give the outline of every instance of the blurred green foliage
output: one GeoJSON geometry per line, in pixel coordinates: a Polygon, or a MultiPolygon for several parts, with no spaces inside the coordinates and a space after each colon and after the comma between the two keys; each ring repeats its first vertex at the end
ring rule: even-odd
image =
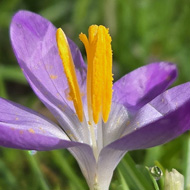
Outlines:
{"type": "MultiPolygon", "coordinates": [[[[189,23],[190,15],[190,0],[98,0],[94,1],[90,0],[54,0],[50,1],[46,0],[0,0],[0,96],[11,99],[36,110],[46,115],[51,115],[44,108],[31,90],[23,76],[14,56],[9,39],[9,27],[11,19],[14,13],[21,9],[26,9],[40,14],[53,22],[58,27],[62,27],[67,35],[76,42],[85,57],[84,48],[78,38],[80,32],[87,33],[88,26],[92,24],[102,24],[109,28],[113,41],[114,75],[116,79],[138,67],[151,62],[162,61],[167,61],[176,63],[179,69],[179,77],[176,84],[182,83],[190,80],[190,69],[189,65],[190,55],[190,27],[189,23]]],[[[19,189],[36,190],[62,190],[60,189],[79,190],[88,189],[86,183],[74,158],[65,150],[60,150],[48,152],[39,152],[33,156],[29,155],[27,151],[15,150],[12,149],[0,148],[0,190],[15,190],[19,189]]],[[[188,158],[190,158],[187,145],[189,134],[185,134],[177,139],[165,145],[145,150],[131,152],[132,157],[139,166],[154,166],[156,160],[158,166],[169,169],[175,168],[183,174],[190,175],[188,171],[186,171],[188,158]]],[[[137,167],[133,161],[129,158],[125,157],[115,173],[110,189],[119,189],[142,190],[138,184],[142,174],[146,179],[145,186],[152,184],[150,177],[146,174],[147,172],[137,167]]],[[[162,178],[159,182],[160,187],[162,187],[162,178]]]]}

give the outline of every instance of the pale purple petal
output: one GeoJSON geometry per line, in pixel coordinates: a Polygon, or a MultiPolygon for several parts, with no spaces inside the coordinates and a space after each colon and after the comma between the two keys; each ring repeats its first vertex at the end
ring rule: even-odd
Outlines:
{"type": "Polygon", "coordinates": [[[123,132],[128,133],[138,126],[140,122],[144,124],[154,118],[156,119],[161,114],[149,106],[149,108],[146,108],[145,113],[142,109],[136,116],[132,118],[132,122],[128,120],[130,120],[131,110],[134,111],[131,105],[134,104],[136,110],[138,107],[138,109],[150,99],[153,98],[165,89],[171,82],[175,78],[176,74],[176,69],[175,65],[173,65],[166,63],[155,63],[143,67],[132,72],[127,75],[114,84],[114,94],[112,106],[108,121],[105,125],[103,122],[104,146],[110,143],[119,138],[120,138],[123,132]],[[148,114],[147,113],[147,109],[151,109],[148,114]],[[156,78],[151,76],[156,75],[156,78]],[[172,79],[169,81],[168,79],[172,79]],[[157,116],[156,118],[155,113],[157,116]]]}
{"type": "Polygon", "coordinates": [[[144,126],[162,117],[163,115],[151,105],[148,103],[143,107],[134,115],[129,118],[125,124],[125,130],[124,128],[123,133],[120,137],[130,133],[139,128],[140,127],[144,126]]]}
{"type": "Polygon", "coordinates": [[[40,114],[30,109],[2,98],[0,98],[0,146],[4,146],[6,147],[23,149],[42,150],[49,150],[61,148],[66,148],[75,146],[79,146],[80,143],[71,142],[62,129],[54,123],[40,114]]]}
{"type": "Polygon", "coordinates": [[[77,146],[69,148],[69,150],[73,156],[74,156],[77,161],[82,172],[91,190],[92,188],[93,190],[94,183],[95,181],[97,164],[91,147],[89,145],[83,144],[83,146],[77,146]]]}
{"type": "MultiPolygon", "coordinates": [[[[119,104],[113,102],[111,107],[111,111],[107,123],[102,122],[103,141],[103,146],[105,146],[119,138],[120,138],[126,128],[126,124],[129,119],[129,115],[127,110],[123,105],[119,104]]],[[[100,127],[102,126],[98,126],[98,130],[100,127]]]]}
{"type": "Polygon", "coordinates": [[[170,63],[162,62],[158,63],[153,63],[139,68],[126,75],[116,82],[113,87],[114,91],[113,96],[113,101],[124,105],[131,111],[136,111],[153,99],[158,95],[164,91],[175,79],[177,75],[176,66],[170,63]]]}
{"type": "MultiPolygon", "coordinates": [[[[143,125],[142,121],[140,121],[138,126],[130,133],[112,143],[103,149],[102,151],[107,148],[117,149],[125,151],[148,148],[162,144],[167,142],[175,138],[190,129],[190,82],[183,84],[173,88],[165,92],[159,96],[149,103],[151,106],[162,114],[161,118],[155,113],[156,119],[152,117],[149,122],[147,122],[143,125]]],[[[151,111],[148,108],[146,116],[151,111]]],[[[148,118],[144,117],[144,121],[148,118]]]]}
{"type": "MultiPolygon", "coordinates": [[[[66,131],[74,136],[79,141],[84,141],[84,137],[88,137],[84,127],[83,128],[77,117],[74,110],[72,101],[68,101],[68,95],[69,91],[67,81],[63,69],[62,63],[58,54],[56,42],[56,29],[49,21],[38,15],[34,13],[27,11],[19,11],[13,18],[11,23],[10,34],[12,44],[15,54],[20,65],[23,71],[26,78],[30,84],[34,91],[40,99],[46,106],[54,115],[64,129],[66,131]]],[[[78,81],[79,81],[81,89],[81,94],[85,90],[86,70],[86,66],[76,45],[70,40],[69,41],[74,61],[76,65],[78,81]]]]}
{"type": "Polygon", "coordinates": [[[105,151],[101,151],[100,155],[99,156],[97,168],[97,178],[99,186],[98,187],[103,190],[108,190],[113,174],[114,171],[120,161],[126,153],[126,151],[120,150],[116,150],[111,148],[107,148],[103,150],[105,151]]]}
{"type": "Polygon", "coordinates": [[[176,109],[182,105],[187,101],[190,99],[190,82],[188,82],[183,84],[182,84],[166,91],[156,98],[150,102],[151,107],[152,106],[163,115],[164,115],[171,111],[176,109]]]}
{"type": "Polygon", "coordinates": [[[180,135],[186,131],[190,129],[190,82],[182,85],[178,86],[167,91],[156,98],[148,104],[143,107],[137,115],[133,118],[132,125],[136,124],[136,128],[133,127],[133,131],[118,140],[103,148],[101,152],[100,152],[97,169],[97,175],[100,186],[99,185],[100,189],[108,190],[111,179],[115,168],[126,152],[130,150],[141,149],[147,148],[159,145],[167,142],[180,135]],[[135,122],[139,121],[139,123],[135,122]]]}

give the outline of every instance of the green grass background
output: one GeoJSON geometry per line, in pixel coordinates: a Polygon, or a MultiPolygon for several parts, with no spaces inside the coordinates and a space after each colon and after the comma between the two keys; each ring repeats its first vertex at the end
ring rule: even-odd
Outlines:
{"type": "MultiPolygon", "coordinates": [[[[0,96],[17,102],[41,112],[52,117],[35,96],[25,80],[21,71],[17,63],[10,44],[9,33],[9,27],[11,18],[15,12],[21,9],[26,9],[40,14],[53,22],[56,27],[62,27],[65,32],[80,48],[85,58],[85,53],[84,48],[78,37],[80,32],[86,33],[90,24],[102,24],[109,28],[112,38],[114,66],[113,70],[115,79],[116,79],[138,67],[156,61],[168,61],[177,64],[179,71],[179,76],[175,85],[186,82],[190,80],[190,0],[80,0],[26,0],[0,0],[0,96]]],[[[39,152],[32,157],[27,151],[17,150],[0,147],[0,190],[84,190],[88,188],[77,164],[73,157],[65,150],[59,150],[48,152],[39,152]]],[[[190,134],[187,133],[165,145],[150,149],[130,152],[131,157],[127,154],[116,170],[109,190],[139,190],[156,189],[145,167],[149,167],[157,165],[164,170],[175,168],[180,172],[185,175],[186,183],[186,190],[190,181],[190,171],[188,171],[190,156],[190,134]]],[[[163,176],[158,182],[160,189],[163,189],[163,176]]]]}

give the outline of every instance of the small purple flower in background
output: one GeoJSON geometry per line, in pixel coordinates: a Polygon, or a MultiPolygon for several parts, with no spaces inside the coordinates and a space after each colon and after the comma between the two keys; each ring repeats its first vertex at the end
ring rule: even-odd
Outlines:
{"type": "Polygon", "coordinates": [[[139,68],[123,77],[112,85],[112,61],[111,38],[107,29],[103,26],[98,26],[94,25],[89,28],[89,40],[84,34],[80,34],[80,39],[84,43],[87,54],[87,66],[83,60],[81,54],[77,46],[67,37],[61,29],[57,29],[47,20],[37,14],[26,11],[20,11],[13,17],[10,29],[10,36],[14,52],[27,80],[38,97],[56,118],[59,124],[56,124],[40,114],[27,108],[7,100],[0,98],[0,145],[6,147],[29,150],[36,150],[40,151],[67,148],[76,159],[84,175],[91,190],[108,190],[114,169],[127,151],[148,148],[165,143],[180,135],[190,129],[190,82],[186,83],[165,91],[171,83],[175,80],[177,73],[175,65],[165,62],[153,63],[139,68]]]}

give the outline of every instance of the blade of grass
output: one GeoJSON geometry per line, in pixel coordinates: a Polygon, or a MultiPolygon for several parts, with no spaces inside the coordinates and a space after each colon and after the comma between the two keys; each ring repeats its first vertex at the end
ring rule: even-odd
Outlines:
{"type": "Polygon", "coordinates": [[[71,164],[68,163],[67,158],[63,156],[63,154],[59,151],[51,151],[52,157],[53,158],[56,165],[60,168],[63,173],[63,174],[67,176],[71,183],[75,184],[75,186],[76,186],[78,190],[84,190],[84,186],[82,182],[78,176],[76,175],[75,171],[71,165],[71,164]]]}
{"type": "Polygon", "coordinates": [[[0,65],[0,75],[4,81],[5,80],[6,80],[18,82],[23,84],[27,84],[26,80],[22,72],[19,67],[13,66],[9,67],[11,66],[8,67],[7,65],[6,67],[2,65],[0,65]]]}
{"type": "Polygon", "coordinates": [[[147,166],[146,168],[148,171],[150,177],[153,183],[155,190],[159,190],[159,186],[158,186],[157,182],[154,177],[150,174],[149,169],[147,166]]]}
{"type": "Polygon", "coordinates": [[[162,150],[161,146],[156,146],[158,147],[151,148],[146,150],[146,153],[144,161],[144,165],[151,166],[149,165],[153,165],[155,160],[159,160],[159,159],[162,155],[162,150]]]}
{"type": "Polygon", "coordinates": [[[29,164],[31,165],[31,169],[32,169],[36,177],[36,179],[40,180],[39,181],[40,187],[41,190],[50,190],[50,189],[45,179],[44,178],[44,177],[40,169],[36,159],[35,157],[28,154],[28,152],[26,152],[27,158],[28,156],[29,164]]]}
{"type": "Polygon", "coordinates": [[[148,181],[145,177],[137,168],[134,162],[128,153],[124,158],[121,163],[120,163],[118,168],[123,175],[127,181],[127,183],[133,187],[134,188],[142,190],[152,190],[153,188],[152,183],[148,181]]]}
{"type": "MultiPolygon", "coordinates": [[[[163,174],[163,176],[164,176],[165,172],[165,168],[161,165],[162,164],[157,161],[155,161],[155,166],[157,166],[162,170],[163,174]]],[[[159,181],[160,190],[161,189],[165,188],[164,187],[164,177],[163,177],[161,177],[159,181]]]]}
{"type": "Polygon", "coordinates": [[[0,73],[0,97],[7,98],[6,88],[5,87],[3,79],[0,73]]]}
{"type": "MultiPolygon", "coordinates": [[[[2,180],[4,184],[6,184],[7,187],[13,189],[13,190],[18,188],[18,186],[17,181],[15,177],[6,165],[3,160],[0,160],[0,172],[1,180],[2,180]]],[[[1,184],[2,186],[2,183],[1,184]]]]}
{"type": "Polygon", "coordinates": [[[120,183],[121,183],[122,187],[123,190],[130,190],[124,177],[120,170],[118,170],[120,183]]]}
{"type": "Polygon", "coordinates": [[[186,146],[185,155],[185,176],[184,174],[185,180],[185,188],[186,190],[190,190],[190,132],[188,132],[186,142],[185,140],[186,145],[184,146],[186,146]]]}
{"type": "Polygon", "coordinates": [[[65,16],[69,10],[70,6],[69,8],[70,4],[67,2],[69,1],[59,1],[50,6],[40,11],[40,15],[41,15],[48,19],[49,20],[51,20],[51,22],[56,21],[61,18],[65,18],[65,16]]]}

